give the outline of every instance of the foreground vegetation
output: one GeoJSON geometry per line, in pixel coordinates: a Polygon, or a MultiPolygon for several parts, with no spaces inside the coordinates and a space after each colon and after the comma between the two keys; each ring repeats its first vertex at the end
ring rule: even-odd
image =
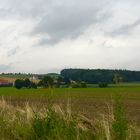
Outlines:
{"type": "Polygon", "coordinates": [[[139,100],[140,98],[140,84],[120,84],[120,87],[119,85],[115,86],[112,86],[112,85],[106,88],[100,88],[96,87],[92,88],[48,88],[28,89],[24,88],[19,90],[15,88],[11,87],[6,87],[0,88],[0,97],[4,96],[5,97],[24,97],[28,97],[32,99],[33,98],[38,97],[36,98],[42,97],[44,98],[50,96],[53,98],[74,98],[94,99],[100,99],[98,98],[105,99],[110,99],[118,94],[121,94],[122,97],[127,100],[130,99],[139,100]]]}
{"type": "Polygon", "coordinates": [[[96,118],[89,119],[81,114],[74,115],[70,107],[72,106],[68,103],[65,111],[59,106],[55,104],[50,104],[47,106],[43,106],[42,108],[38,108],[34,106],[30,106],[26,102],[23,107],[18,106],[14,106],[9,104],[4,100],[0,100],[0,138],[4,140],[95,140],[132,140],[136,140],[140,139],[140,128],[134,124],[129,124],[125,116],[123,108],[120,102],[116,102],[114,109],[111,105],[107,114],[101,114],[96,118]]]}

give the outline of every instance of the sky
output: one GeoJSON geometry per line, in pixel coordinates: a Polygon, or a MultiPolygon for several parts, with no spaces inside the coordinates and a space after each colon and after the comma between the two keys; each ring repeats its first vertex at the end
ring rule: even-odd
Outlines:
{"type": "Polygon", "coordinates": [[[0,0],[0,72],[6,72],[41,73],[58,72],[62,69],[69,68],[112,69],[119,69],[140,70],[140,0],[23,0],[0,0]]]}

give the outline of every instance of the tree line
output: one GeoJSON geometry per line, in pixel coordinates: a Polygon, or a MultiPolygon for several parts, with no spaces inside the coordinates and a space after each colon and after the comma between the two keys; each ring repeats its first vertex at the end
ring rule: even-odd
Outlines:
{"type": "Polygon", "coordinates": [[[65,87],[80,88],[80,87],[82,88],[86,88],[87,86],[85,82],[83,82],[73,81],[68,78],[62,77],[60,74],[59,76],[55,78],[51,76],[45,75],[43,76],[42,77],[39,82],[36,83],[28,79],[29,78],[23,79],[17,79],[15,82],[15,86],[17,89],[26,88],[36,88],[40,87],[47,88],[51,88],[56,87],[54,88],[65,87]]]}
{"type": "Polygon", "coordinates": [[[114,83],[122,81],[125,82],[139,82],[140,80],[140,71],[136,71],[122,70],[112,70],[96,69],[63,69],[61,72],[61,76],[66,78],[69,79],[76,81],[85,81],[85,82],[90,84],[107,83],[114,83]]]}
{"type": "Polygon", "coordinates": [[[60,87],[64,87],[81,88],[79,87],[86,88],[87,86],[87,84],[98,84],[100,88],[101,87],[107,87],[108,84],[112,84],[113,83],[117,84],[123,82],[139,82],[140,80],[140,72],[138,71],[119,70],[112,70],[96,69],[90,70],[92,69],[65,69],[61,71],[61,74],[54,77],[55,76],[41,75],[40,77],[40,81],[37,83],[35,83],[26,78],[27,79],[17,79],[15,82],[15,87],[18,89],[25,88],[29,88],[46,87],[44,88],[50,87],[50,88],[54,87],[58,88],[60,87]]]}

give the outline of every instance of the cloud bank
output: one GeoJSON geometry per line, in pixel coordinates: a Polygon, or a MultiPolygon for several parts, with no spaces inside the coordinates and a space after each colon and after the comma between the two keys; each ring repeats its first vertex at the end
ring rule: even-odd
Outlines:
{"type": "Polygon", "coordinates": [[[17,0],[0,0],[0,41],[0,72],[28,72],[37,73],[58,72],[62,69],[71,67],[76,68],[112,68],[125,69],[140,70],[139,58],[140,54],[140,42],[139,38],[140,34],[140,0],[104,0],[100,1],[96,0],[49,0],[27,0],[23,1],[17,0]]]}

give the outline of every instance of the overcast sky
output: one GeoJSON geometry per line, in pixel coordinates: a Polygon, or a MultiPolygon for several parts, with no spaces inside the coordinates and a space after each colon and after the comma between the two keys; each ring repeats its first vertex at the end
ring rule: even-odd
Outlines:
{"type": "Polygon", "coordinates": [[[0,72],[22,72],[39,73],[58,72],[64,68],[88,68],[121,69],[140,70],[140,0],[23,0],[0,0],[0,72]]]}

